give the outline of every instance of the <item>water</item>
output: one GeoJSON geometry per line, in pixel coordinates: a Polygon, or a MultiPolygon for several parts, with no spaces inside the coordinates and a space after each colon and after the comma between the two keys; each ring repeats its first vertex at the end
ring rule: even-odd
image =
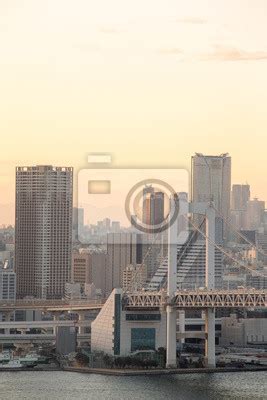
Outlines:
{"type": "Polygon", "coordinates": [[[0,400],[104,400],[157,400],[161,399],[170,400],[218,400],[223,399],[232,400],[250,400],[267,399],[267,372],[248,372],[217,374],[199,374],[189,375],[137,377],[120,377],[84,374],[65,372],[0,372],[0,400]]]}

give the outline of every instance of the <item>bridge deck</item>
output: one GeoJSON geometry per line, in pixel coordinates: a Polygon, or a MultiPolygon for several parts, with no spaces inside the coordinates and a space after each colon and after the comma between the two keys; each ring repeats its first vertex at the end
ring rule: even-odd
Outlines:
{"type": "Polygon", "coordinates": [[[126,309],[133,308],[144,308],[163,307],[169,304],[179,309],[193,309],[197,308],[201,309],[212,308],[263,308],[267,307],[267,290],[243,289],[241,290],[219,291],[216,290],[177,291],[172,299],[168,299],[165,292],[137,292],[132,294],[128,294],[124,298],[124,306],[126,309]]]}

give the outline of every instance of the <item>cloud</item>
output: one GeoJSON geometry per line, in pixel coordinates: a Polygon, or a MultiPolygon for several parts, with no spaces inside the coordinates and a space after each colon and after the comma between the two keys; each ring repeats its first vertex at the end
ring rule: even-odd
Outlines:
{"type": "Polygon", "coordinates": [[[205,61],[252,61],[267,60],[267,51],[248,51],[229,46],[215,45],[212,52],[200,55],[200,60],[205,61]]]}
{"type": "Polygon", "coordinates": [[[177,48],[173,47],[175,48],[163,48],[158,50],[158,53],[164,55],[180,55],[184,54],[184,51],[181,49],[177,48]]]}
{"type": "Polygon", "coordinates": [[[187,24],[206,24],[208,22],[205,18],[195,17],[187,17],[183,18],[180,18],[176,19],[177,24],[178,23],[187,24]]]}

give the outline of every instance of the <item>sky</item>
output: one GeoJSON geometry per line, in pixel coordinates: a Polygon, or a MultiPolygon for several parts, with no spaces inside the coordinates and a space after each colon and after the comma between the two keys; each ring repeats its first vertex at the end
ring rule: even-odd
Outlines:
{"type": "Polygon", "coordinates": [[[114,167],[169,167],[190,169],[190,158],[196,152],[207,154],[219,154],[227,152],[232,156],[232,183],[250,183],[253,195],[267,201],[267,167],[266,160],[267,130],[267,75],[267,0],[45,0],[0,0],[0,130],[1,134],[0,181],[0,224],[14,222],[15,165],[49,164],[73,166],[77,176],[79,169],[87,167],[87,155],[92,152],[111,153],[114,167]]]}

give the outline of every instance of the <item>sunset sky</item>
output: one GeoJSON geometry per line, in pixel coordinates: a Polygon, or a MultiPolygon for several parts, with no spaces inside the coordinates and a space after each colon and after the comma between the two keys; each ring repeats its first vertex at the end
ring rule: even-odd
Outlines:
{"type": "Polygon", "coordinates": [[[232,183],[250,183],[253,195],[267,201],[267,0],[19,0],[0,0],[0,130],[1,134],[0,181],[0,224],[13,222],[15,165],[53,164],[74,166],[76,172],[86,166],[87,154],[91,152],[112,153],[114,165],[118,167],[177,167],[190,168],[190,158],[195,151],[207,154],[229,153],[232,157],[232,183]]]}

